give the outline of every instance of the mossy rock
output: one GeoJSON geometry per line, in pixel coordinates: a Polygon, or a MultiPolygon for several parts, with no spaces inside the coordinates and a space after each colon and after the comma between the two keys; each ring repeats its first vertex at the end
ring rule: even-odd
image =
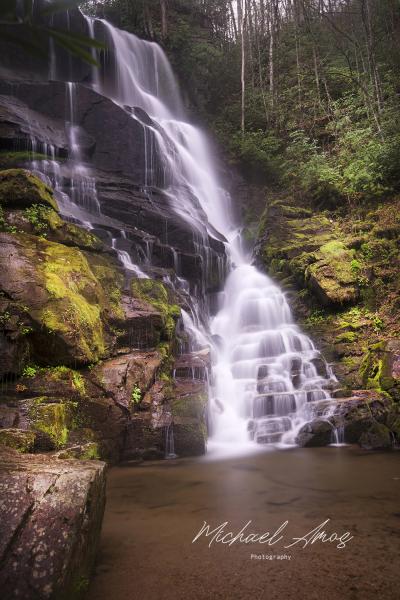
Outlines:
{"type": "Polygon", "coordinates": [[[48,160],[49,157],[45,154],[32,152],[26,150],[13,152],[7,150],[3,151],[0,151],[0,169],[5,169],[18,168],[31,161],[48,160]]]}
{"type": "Polygon", "coordinates": [[[352,267],[352,262],[354,258],[354,250],[348,250],[342,242],[337,240],[333,240],[320,247],[316,255],[317,261],[307,267],[305,277],[308,282],[309,287],[315,292],[324,305],[338,304],[341,305],[356,301],[359,296],[359,291],[357,283],[357,276],[352,267]]]}
{"type": "Polygon", "coordinates": [[[35,434],[33,431],[29,431],[11,428],[9,429],[0,429],[0,445],[15,449],[16,450],[21,453],[28,453],[33,451],[35,442],[35,434]]]}
{"type": "Polygon", "coordinates": [[[52,191],[47,185],[29,171],[24,169],[9,169],[0,172],[0,204],[8,208],[26,208],[35,204],[42,204],[47,205],[56,210],[58,210],[57,204],[52,191]]]}
{"type": "Polygon", "coordinates": [[[32,404],[28,412],[31,427],[35,430],[41,432],[47,436],[55,449],[62,448],[68,443],[69,431],[73,422],[73,415],[76,408],[74,403],[68,402],[48,403],[45,399],[37,398],[32,404]]]}
{"type": "Polygon", "coordinates": [[[391,353],[387,351],[387,345],[385,341],[370,346],[361,363],[360,372],[364,386],[368,389],[373,389],[387,391],[391,389],[396,383],[392,376],[391,363],[391,353]]]}
{"type": "Polygon", "coordinates": [[[103,320],[104,314],[110,306],[105,290],[90,268],[86,257],[79,249],[41,240],[38,248],[39,254],[36,258],[37,269],[42,276],[44,288],[48,296],[48,301],[39,309],[31,312],[44,329],[41,334],[37,333],[36,337],[47,336],[49,343],[53,345],[56,354],[50,363],[90,363],[96,362],[106,354],[105,328],[103,320]]]}
{"type": "Polygon", "coordinates": [[[383,449],[388,449],[392,448],[393,444],[393,440],[389,428],[382,424],[378,423],[373,423],[369,428],[369,429],[362,434],[359,441],[360,446],[366,449],[376,450],[383,449]]]}
{"type": "Polygon", "coordinates": [[[174,294],[161,282],[157,280],[147,279],[134,279],[131,283],[131,290],[134,297],[152,306],[161,315],[163,324],[163,334],[162,339],[172,340],[176,327],[176,322],[181,314],[181,309],[175,302],[174,294]]]}
{"type": "Polygon", "coordinates": [[[99,460],[100,458],[99,445],[95,442],[87,442],[89,443],[74,446],[67,448],[63,449],[57,453],[57,457],[61,459],[68,459],[91,460],[99,460]]]}

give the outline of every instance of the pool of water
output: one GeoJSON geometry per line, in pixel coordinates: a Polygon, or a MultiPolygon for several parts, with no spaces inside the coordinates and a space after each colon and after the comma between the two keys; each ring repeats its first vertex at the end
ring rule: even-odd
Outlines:
{"type": "Polygon", "coordinates": [[[389,600],[399,599],[398,574],[400,550],[400,453],[368,453],[352,447],[341,448],[298,449],[260,453],[228,459],[185,459],[148,463],[129,463],[110,469],[108,476],[107,502],[97,566],[87,600],[167,600],[171,599],[272,600],[276,599],[389,600]],[[206,522],[215,533],[205,538],[205,533],[192,543],[206,522]],[[247,536],[252,533],[260,535],[267,533],[262,544],[247,536]],[[243,527],[242,542],[226,543],[238,536],[243,527]],[[313,542],[318,533],[323,536],[313,542]]]}

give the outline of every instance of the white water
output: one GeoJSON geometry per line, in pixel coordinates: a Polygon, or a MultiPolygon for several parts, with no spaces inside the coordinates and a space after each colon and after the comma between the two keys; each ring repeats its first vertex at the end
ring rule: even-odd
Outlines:
{"type": "MultiPolygon", "coordinates": [[[[241,251],[239,230],[232,215],[230,196],[221,188],[215,171],[213,157],[204,134],[186,121],[177,83],[167,59],[160,47],[115,28],[105,21],[92,21],[87,18],[89,33],[104,36],[109,50],[102,76],[95,70],[91,84],[94,90],[108,97],[126,110],[143,125],[146,169],[145,186],[162,187],[173,211],[190,224],[198,252],[207,268],[211,260],[207,234],[225,242],[230,272],[220,299],[217,314],[209,322],[209,331],[199,324],[204,320],[199,313],[199,306],[195,298],[189,312],[183,311],[183,322],[196,347],[210,346],[210,332],[216,341],[213,345],[214,366],[210,384],[210,414],[211,434],[209,447],[230,454],[256,448],[255,441],[264,444],[293,444],[299,427],[317,415],[329,419],[333,404],[327,389],[334,378],[311,341],[293,322],[285,296],[274,282],[251,265],[251,258],[241,251]],[[162,168],[156,166],[155,155],[162,157],[162,168]],[[141,113],[138,108],[146,112],[151,119],[141,113]],[[317,365],[325,372],[317,373],[317,365]]],[[[90,187],[90,179],[81,163],[74,124],[74,86],[69,83],[70,105],[69,133],[73,157],[79,166],[79,185],[90,187]]],[[[138,277],[148,276],[132,260],[128,252],[117,247],[117,239],[113,238],[112,245],[126,269],[138,277]]],[[[72,214],[91,227],[90,219],[85,220],[86,210],[92,214],[101,209],[97,205],[86,207],[80,198],[72,194],[72,214]]],[[[177,283],[184,291],[188,286],[177,271],[177,283]]],[[[84,194],[95,204],[95,187],[84,194]]],[[[179,272],[179,259],[174,255],[175,269],[179,272]]],[[[224,268],[219,263],[220,277],[224,278],[224,268]]],[[[204,292],[204,282],[199,282],[198,290],[204,292]]]]}

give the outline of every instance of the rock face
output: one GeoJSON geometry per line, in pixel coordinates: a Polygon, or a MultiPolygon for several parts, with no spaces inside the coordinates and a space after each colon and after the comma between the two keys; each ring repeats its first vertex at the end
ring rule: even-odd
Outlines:
{"type": "MultiPolygon", "coordinates": [[[[223,240],[209,236],[206,231],[206,216],[201,212],[197,232],[193,232],[192,226],[172,210],[170,198],[161,190],[168,186],[168,175],[157,153],[157,144],[144,137],[153,135],[151,129],[144,130],[143,123],[152,120],[146,115],[140,113],[141,119],[131,117],[137,114],[133,108],[123,108],[81,84],[74,84],[74,131],[79,141],[81,160],[87,164],[88,171],[96,186],[96,192],[102,217],[92,216],[97,234],[100,229],[103,240],[111,246],[111,238],[117,238],[119,247],[129,252],[140,263],[145,255],[148,263],[167,270],[174,268],[178,260],[181,268],[180,274],[194,286],[203,280],[205,293],[216,291],[220,285],[221,260],[225,259],[223,240]],[[152,185],[148,184],[145,144],[152,146],[152,185]],[[198,247],[205,247],[207,254],[207,269],[204,268],[204,259],[198,247]],[[126,239],[121,239],[121,230],[126,231],[126,239]]],[[[0,81],[0,165],[11,166],[26,164],[34,137],[37,157],[44,159],[50,148],[58,159],[68,157],[68,134],[64,120],[69,120],[70,104],[67,84],[62,82],[0,81]]],[[[70,192],[73,176],[69,163],[61,161],[59,168],[63,191],[70,192]]]]}
{"type": "MultiPolygon", "coordinates": [[[[357,442],[366,447],[386,447],[399,443],[396,421],[396,413],[400,396],[400,322],[398,318],[399,268],[400,211],[398,198],[388,199],[380,204],[332,211],[311,211],[292,196],[271,194],[261,223],[255,258],[259,265],[280,281],[286,291],[297,320],[317,343],[319,348],[331,364],[339,382],[333,394],[347,415],[333,420],[335,427],[344,426],[345,441],[351,443],[357,442]]],[[[321,428],[328,430],[328,424],[312,423],[299,432],[299,444],[314,444],[323,441],[321,428]]]]}
{"type": "Polygon", "coordinates": [[[175,369],[175,349],[180,344],[177,324],[180,318],[179,300],[174,291],[159,280],[147,279],[126,279],[120,264],[99,238],[73,224],[63,221],[54,207],[53,192],[30,172],[21,168],[0,172],[1,229],[0,234],[0,261],[2,270],[0,304],[0,351],[3,394],[0,406],[0,443],[23,452],[56,452],[59,456],[105,459],[114,463],[124,458],[155,456],[163,458],[167,452],[168,438],[174,430],[178,453],[184,455],[205,453],[205,370],[209,368],[208,358],[188,355],[181,358],[179,370],[175,369]],[[188,407],[197,402],[201,408],[191,413],[188,407]],[[174,381],[174,371],[186,385],[174,381]]]}
{"type": "Polygon", "coordinates": [[[370,390],[358,390],[350,397],[336,400],[336,405],[329,418],[318,418],[302,427],[299,432],[296,441],[302,447],[317,447],[339,442],[352,444],[357,443],[365,449],[387,449],[400,444],[400,407],[392,402],[389,397],[370,390]]]}
{"type": "Polygon", "coordinates": [[[88,584],[100,533],[105,501],[105,464],[97,461],[85,462],[73,460],[64,461],[44,456],[22,456],[15,451],[0,452],[0,485],[1,491],[0,518],[0,586],[3,598],[27,600],[63,599],[70,600],[82,597],[88,584]]]}

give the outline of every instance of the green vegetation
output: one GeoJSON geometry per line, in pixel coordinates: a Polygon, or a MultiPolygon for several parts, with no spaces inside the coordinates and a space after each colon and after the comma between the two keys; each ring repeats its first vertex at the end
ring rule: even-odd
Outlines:
{"type": "MultiPolygon", "coordinates": [[[[103,0],[100,11],[122,28],[157,41],[164,46],[196,111],[214,130],[234,161],[243,167],[248,177],[285,186],[309,202],[331,208],[349,202],[369,201],[400,189],[400,124],[397,93],[399,82],[400,55],[398,46],[400,5],[392,0],[331,0],[327,3],[316,0],[271,0],[239,1],[236,14],[229,0],[142,0],[132,3],[121,0],[103,0]],[[243,14],[243,37],[241,33],[241,14],[243,14]],[[245,76],[241,85],[242,62],[245,76]]],[[[92,3],[86,2],[87,9],[97,12],[92,3]]]]}
{"type": "Polygon", "coordinates": [[[47,399],[38,397],[34,402],[29,411],[29,418],[33,429],[46,434],[51,441],[55,448],[63,448],[67,443],[69,434],[69,430],[72,420],[72,412],[74,408],[74,404],[70,402],[49,403],[47,399]]]}
{"type": "Polygon", "coordinates": [[[137,385],[135,385],[131,393],[131,405],[134,406],[140,404],[142,397],[142,393],[140,387],[137,385]]]}
{"type": "Polygon", "coordinates": [[[38,371],[38,368],[35,366],[30,365],[25,367],[22,372],[22,376],[26,377],[31,378],[35,377],[38,371]]]}

